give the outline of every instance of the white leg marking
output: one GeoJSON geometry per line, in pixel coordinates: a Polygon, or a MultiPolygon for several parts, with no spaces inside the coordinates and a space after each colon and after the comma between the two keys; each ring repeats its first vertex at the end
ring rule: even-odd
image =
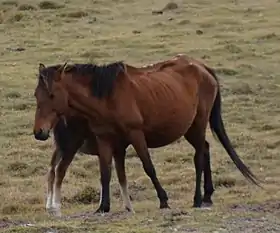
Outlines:
{"type": "Polygon", "coordinates": [[[126,181],[124,184],[120,184],[120,190],[124,204],[125,209],[130,212],[134,213],[128,192],[128,189],[126,181]]]}
{"type": "Polygon", "coordinates": [[[52,214],[58,217],[62,216],[61,215],[61,185],[59,185],[58,180],[58,179],[62,179],[61,178],[57,176],[57,171],[59,167],[60,163],[58,163],[55,169],[55,175],[53,191],[52,206],[52,214]]]}
{"type": "MultiPolygon", "coordinates": [[[[101,206],[102,200],[103,199],[102,192],[102,184],[100,187],[100,196],[98,210],[101,206]]],[[[101,216],[105,216],[105,213],[103,212],[101,212],[101,216]]]]}
{"type": "Polygon", "coordinates": [[[58,187],[55,183],[54,188],[54,190],[52,202],[52,211],[55,216],[60,217],[61,215],[61,187],[58,187]]]}
{"type": "Polygon", "coordinates": [[[47,195],[46,205],[46,209],[47,211],[52,208],[52,199],[53,197],[52,192],[49,192],[47,195]]]}
{"type": "Polygon", "coordinates": [[[99,205],[98,209],[101,205],[103,196],[102,195],[102,184],[100,187],[100,194],[99,205]]]}
{"type": "Polygon", "coordinates": [[[46,210],[50,215],[51,213],[52,207],[53,191],[53,187],[54,183],[55,173],[52,167],[51,167],[49,171],[47,177],[48,175],[47,180],[48,180],[47,185],[47,193],[46,206],[46,210]]]}

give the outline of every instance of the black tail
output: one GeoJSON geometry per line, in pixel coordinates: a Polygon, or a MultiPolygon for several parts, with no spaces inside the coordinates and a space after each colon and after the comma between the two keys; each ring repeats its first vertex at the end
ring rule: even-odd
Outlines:
{"type": "MultiPolygon", "coordinates": [[[[237,154],[234,149],[227,135],[222,118],[221,113],[221,95],[220,91],[219,82],[218,85],[218,91],[212,108],[209,121],[211,130],[213,134],[217,136],[219,140],[225,149],[236,166],[244,176],[246,178],[257,186],[262,187],[259,185],[259,181],[256,177],[242,161],[237,154]]],[[[218,79],[216,75],[213,70],[212,71],[209,67],[205,67],[207,70],[216,80],[218,82],[218,79]]]]}

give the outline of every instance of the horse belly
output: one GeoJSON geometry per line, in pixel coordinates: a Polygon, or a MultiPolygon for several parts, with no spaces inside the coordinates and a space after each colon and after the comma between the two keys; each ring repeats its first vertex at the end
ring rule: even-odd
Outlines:
{"type": "Polygon", "coordinates": [[[158,119],[157,125],[151,126],[146,128],[148,129],[144,131],[147,144],[149,148],[155,148],[164,146],[169,144],[177,140],[185,134],[191,125],[194,117],[193,118],[192,114],[187,114],[191,112],[186,109],[185,108],[185,113],[181,114],[177,114],[169,116],[169,118],[164,121],[158,119]]]}
{"type": "Polygon", "coordinates": [[[144,133],[148,147],[153,148],[164,146],[169,144],[175,141],[185,134],[191,125],[195,117],[199,100],[197,94],[198,90],[196,80],[191,80],[189,85],[186,84],[184,79],[179,75],[173,74],[174,78],[166,74],[161,74],[161,76],[156,76],[146,80],[148,82],[141,85],[141,92],[137,93],[137,103],[144,121],[144,133]]]}

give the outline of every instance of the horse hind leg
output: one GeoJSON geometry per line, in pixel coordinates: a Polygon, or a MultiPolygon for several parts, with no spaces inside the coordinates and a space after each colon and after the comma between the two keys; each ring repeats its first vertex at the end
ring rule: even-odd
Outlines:
{"type": "Polygon", "coordinates": [[[207,123],[203,124],[198,120],[197,116],[192,125],[184,136],[187,141],[194,147],[195,151],[194,161],[196,173],[196,180],[194,200],[193,207],[201,207],[204,202],[206,204],[211,206],[212,202],[211,197],[214,191],[213,187],[210,160],[209,143],[205,139],[206,129],[207,123]],[[204,196],[202,200],[201,187],[201,180],[203,171],[204,173],[204,196]]]}
{"type": "Polygon", "coordinates": [[[206,141],[205,140],[205,144],[204,161],[204,193],[203,202],[203,206],[211,206],[213,203],[211,198],[213,193],[214,193],[214,189],[212,180],[212,176],[210,158],[210,146],[208,142],[206,141]]]}

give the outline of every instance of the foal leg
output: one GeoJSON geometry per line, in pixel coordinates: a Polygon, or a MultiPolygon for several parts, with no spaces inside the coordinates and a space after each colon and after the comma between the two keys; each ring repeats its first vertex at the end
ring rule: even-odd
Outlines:
{"type": "Polygon", "coordinates": [[[52,204],[51,209],[49,212],[53,215],[57,216],[61,216],[61,186],[67,170],[73,159],[77,151],[80,147],[82,145],[83,139],[82,135],[78,134],[77,134],[75,138],[73,135],[71,143],[69,140],[69,144],[65,145],[57,151],[59,152],[60,158],[57,163],[54,170],[55,178],[54,176],[53,187],[52,204]]]}
{"type": "Polygon", "coordinates": [[[205,161],[204,166],[204,190],[203,205],[206,206],[211,206],[213,203],[211,199],[212,194],[214,193],[214,189],[212,179],[211,168],[210,159],[210,155],[209,144],[206,140],[205,142],[205,148],[204,157],[205,161]]]}
{"type": "Polygon", "coordinates": [[[131,143],[141,160],[144,169],[146,173],[150,178],[156,190],[158,198],[159,198],[160,202],[160,208],[170,208],[168,204],[168,197],[166,192],[161,185],[157,177],[156,172],[149,153],[144,134],[142,131],[138,130],[134,130],[129,132],[131,143]]]}
{"type": "Polygon", "coordinates": [[[71,163],[73,159],[76,152],[76,150],[74,151],[71,152],[73,153],[67,153],[67,156],[63,154],[60,160],[55,168],[55,173],[54,186],[53,190],[54,190],[53,194],[52,207],[52,214],[59,217],[60,215],[61,217],[61,190],[62,182],[65,176],[67,169],[71,163]]]}
{"type": "Polygon", "coordinates": [[[56,161],[53,165],[49,174],[49,187],[53,190],[52,194],[51,205],[49,209],[51,214],[57,216],[61,216],[61,186],[66,173],[67,169],[72,161],[76,153],[81,146],[85,138],[86,126],[83,122],[73,118],[70,118],[67,122],[67,126],[63,121],[59,121],[54,129],[54,134],[55,140],[57,147],[56,153],[58,154],[56,161]]]}
{"type": "Polygon", "coordinates": [[[120,186],[120,190],[124,204],[125,209],[129,212],[134,212],[132,207],[128,191],[127,180],[125,170],[125,149],[121,150],[119,150],[114,153],[114,158],[116,171],[118,179],[120,186]]]}
{"type": "Polygon", "coordinates": [[[59,150],[60,149],[56,148],[52,156],[51,162],[50,166],[51,165],[47,175],[47,193],[46,210],[47,212],[51,213],[52,207],[53,194],[53,190],[55,175],[55,168],[57,164],[60,159],[60,155],[59,150]]]}

